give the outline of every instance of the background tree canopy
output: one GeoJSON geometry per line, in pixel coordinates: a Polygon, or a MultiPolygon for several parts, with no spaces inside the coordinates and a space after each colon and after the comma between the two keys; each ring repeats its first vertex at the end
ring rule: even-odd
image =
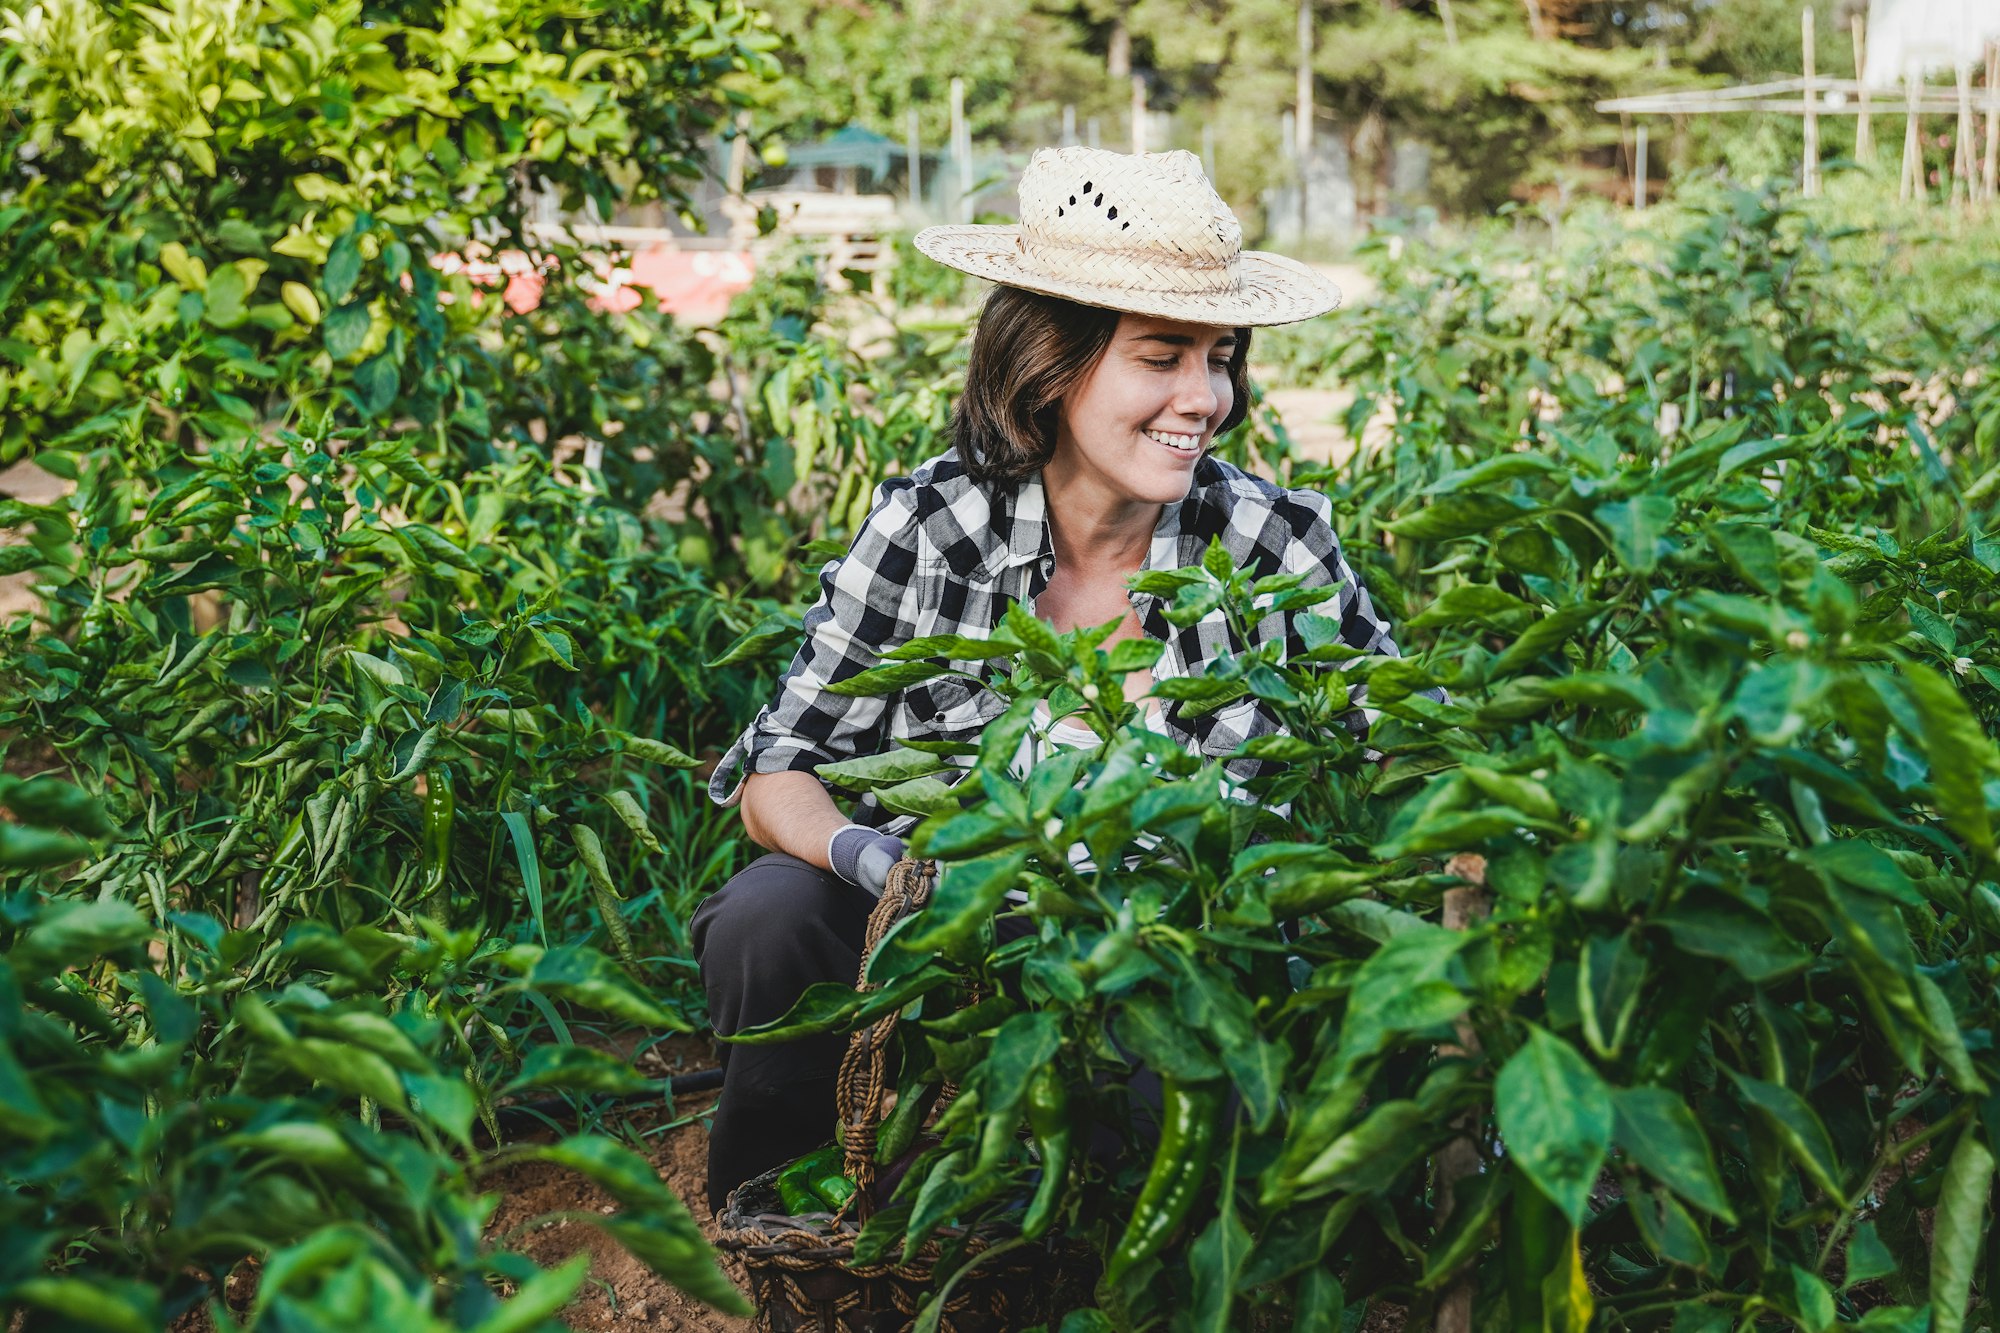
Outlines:
{"type": "MultiPolygon", "coordinates": [[[[968,121],[974,138],[1019,150],[1058,139],[1063,105],[1074,105],[1079,127],[1096,117],[1108,147],[1128,142],[1131,72],[1147,79],[1149,107],[1173,114],[1172,146],[1198,148],[1204,123],[1214,128],[1218,187],[1241,209],[1290,171],[1280,143],[1280,116],[1295,103],[1296,9],[1291,0],[1080,0],[775,0],[767,8],[786,39],[785,80],[767,111],[778,134],[800,141],[854,122],[901,139],[913,109],[927,146],[947,141],[949,80],[964,77],[968,121]]],[[[1799,5],[1793,0],[1408,0],[1335,0],[1315,5],[1317,130],[1346,139],[1368,208],[1367,178],[1387,175],[1387,144],[1408,137],[1431,147],[1433,199],[1451,211],[1476,214],[1558,179],[1618,178],[1618,123],[1592,109],[1601,98],[1652,88],[1726,82],[1800,68],[1799,5]]],[[[1656,151],[1676,169],[1722,157],[1769,127],[1685,127],[1656,151]]],[[[1818,0],[1818,68],[1845,74],[1852,67],[1846,23],[1852,0],[1818,0]]]]}

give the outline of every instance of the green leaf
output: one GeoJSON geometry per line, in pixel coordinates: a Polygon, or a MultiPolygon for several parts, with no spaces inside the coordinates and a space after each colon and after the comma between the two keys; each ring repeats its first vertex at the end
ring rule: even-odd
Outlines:
{"type": "Polygon", "coordinates": [[[1694,1115],[1679,1095],[1667,1088],[1649,1086],[1615,1089],[1612,1094],[1615,1117],[1614,1137],[1618,1147],[1638,1165],[1689,1202],[1728,1222],[1736,1220],[1707,1141],[1694,1115]]]}
{"type": "Polygon", "coordinates": [[[787,644],[797,638],[801,631],[800,622],[794,617],[783,614],[774,614],[765,617],[731,644],[720,656],[703,665],[709,669],[732,666],[747,661],[759,659],[778,646],[787,644]]]}
{"type": "Polygon", "coordinates": [[[1540,476],[1562,471],[1560,465],[1543,455],[1531,452],[1507,452],[1486,459],[1474,465],[1451,472],[1425,487],[1419,494],[1426,496],[1457,493],[1493,484],[1540,476]]]}
{"type": "Polygon", "coordinates": [[[1201,1333],[1233,1333],[1239,1325],[1231,1316],[1238,1278],[1254,1242],[1232,1208],[1218,1215],[1194,1242],[1189,1251],[1194,1281],[1194,1300],[1190,1328],[1201,1333]]]}
{"type": "Polygon", "coordinates": [[[345,361],[361,350],[366,340],[370,325],[370,316],[364,303],[356,302],[337,307],[327,315],[322,325],[322,338],[328,354],[336,361],[345,361]]]}
{"type": "Polygon", "coordinates": [[[571,944],[548,950],[533,964],[520,984],[525,988],[597,1010],[601,1013],[649,1028],[682,1031],[694,1030],[687,1020],[640,991],[608,958],[587,946],[571,944]]]}
{"type": "Polygon", "coordinates": [[[635,796],[630,791],[620,790],[611,793],[606,799],[609,806],[638,842],[652,852],[658,853],[664,850],[651,827],[647,815],[635,796]]]}
{"type": "Polygon", "coordinates": [[[1994,748],[1956,688],[1928,667],[1915,662],[1905,664],[1902,680],[1921,720],[1922,738],[1930,763],[1932,792],[1948,827],[1972,847],[1990,860],[1996,848],[1983,790],[1983,777],[1996,766],[1994,748]]]}
{"type": "Polygon", "coordinates": [[[1541,615],[1524,629],[1488,666],[1488,679],[1499,679],[1533,663],[1565,644],[1602,612],[1606,604],[1596,600],[1562,606],[1541,615]]]}
{"type": "Polygon", "coordinates": [[[527,813],[519,811],[502,811],[500,818],[510,837],[537,938],[545,942],[547,938],[544,917],[544,899],[541,866],[527,813]]]}
{"type": "Polygon", "coordinates": [[[400,371],[397,361],[390,352],[386,351],[370,357],[359,365],[353,373],[353,382],[358,391],[363,410],[374,415],[387,413],[400,387],[400,371]]]}
{"type": "Polygon", "coordinates": [[[1890,1275],[1898,1270],[1898,1263],[1880,1238],[1874,1221],[1866,1220],[1857,1224],[1847,1246],[1844,1285],[1848,1287],[1890,1275]]]}
{"type": "Polygon", "coordinates": [[[768,1023],[755,1025],[732,1034],[718,1034],[722,1040],[741,1045],[765,1045],[828,1032],[853,1030],[898,1009],[953,979],[942,967],[931,966],[900,976],[873,991],[858,991],[853,985],[839,982],[819,982],[808,987],[785,1015],[768,1023]]]}
{"type": "Polygon", "coordinates": [[[1785,1148],[1812,1181],[1829,1196],[1836,1199],[1844,1198],[1837,1153],[1823,1123],[1810,1105],[1788,1088],[1726,1070],[1749,1106],[1757,1111],[1778,1137],[1785,1148]]]}
{"type": "Polygon", "coordinates": [[[922,637],[909,641],[882,654],[885,660],[901,662],[935,658],[951,661],[978,661],[1009,657],[1020,651],[1021,645],[1004,636],[982,639],[952,633],[922,637]]]}
{"type": "Polygon", "coordinates": [[[638,1072],[629,1062],[608,1052],[582,1046],[543,1043],[530,1048],[519,1072],[499,1090],[503,1093],[513,1093],[533,1088],[618,1095],[639,1093],[658,1088],[659,1084],[638,1072]]]}
{"type": "Polygon", "coordinates": [[[828,693],[845,697],[854,697],[889,694],[951,672],[951,668],[935,662],[914,661],[891,663],[862,671],[841,679],[828,681],[822,688],[828,693]]]}
{"type": "Polygon", "coordinates": [[[1361,1193],[1378,1192],[1388,1188],[1411,1162],[1425,1151],[1436,1128],[1433,1116],[1414,1100],[1389,1100],[1374,1106],[1360,1124],[1338,1137],[1291,1179],[1287,1193],[1304,1190],[1319,1191],[1334,1189],[1361,1193]]]}
{"type": "Polygon", "coordinates": [[[607,729],[606,734],[616,741],[620,750],[639,759],[673,768],[688,769],[699,767],[702,761],[665,742],[652,738],[642,737],[607,729]]]}
{"type": "Polygon", "coordinates": [[[1834,878],[1901,904],[1922,908],[1927,903],[1908,876],[1887,852],[1873,844],[1851,839],[1837,839],[1813,847],[1806,853],[1812,862],[1834,878]]]}
{"type": "Polygon", "coordinates": [[[824,781],[849,790],[866,791],[899,784],[917,778],[958,771],[957,767],[941,756],[929,753],[898,747],[881,753],[815,766],[814,773],[824,781]]]}
{"type": "Polygon", "coordinates": [[[567,631],[558,627],[530,626],[533,637],[556,663],[565,670],[574,671],[578,670],[575,641],[567,631]]]}
{"type": "Polygon", "coordinates": [[[1387,523],[1385,527],[1397,536],[1416,541],[1439,541],[1487,532],[1536,512],[1535,508],[1504,497],[1482,492],[1462,492],[1440,497],[1424,508],[1387,523]]]}
{"type": "Polygon", "coordinates": [[[1751,982],[1770,982],[1804,968],[1812,961],[1804,949],[1768,917],[1739,902],[1716,894],[1690,895],[1654,921],[1668,931],[1676,948],[1685,953],[1724,961],[1751,982]]]}
{"type": "Polygon", "coordinates": [[[1405,624],[1408,629],[1426,629],[1448,625],[1455,626],[1513,616],[1531,610],[1530,604],[1492,585],[1462,584],[1446,589],[1421,613],[1408,619],[1405,624]]]}
{"type": "Polygon", "coordinates": [[[167,1325],[156,1290],[136,1281],[97,1274],[84,1278],[33,1276],[11,1286],[10,1303],[56,1316],[64,1328],[102,1330],[106,1333],[157,1333],[167,1325]]]}
{"type": "Polygon", "coordinates": [[[912,933],[903,938],[902,946],[912,950],[949,952],[971,937],[994,915],[1010,889],[1017,887],[1026,862],[1026,852],[1012,851],[975,860],[945,865],[929,903],[923,910],[912,933]]]}
{"type": "Polygon", "coordinates": [[[1734,446],[1723,454],[1718,462],[1715,479],[1718,484],[1746,468],[1761,468],[1763,464],[1781,458],[1794,456],[1804,444],[1797,436],[1747,441],[1734,446]]]}
{"type": "Polygon", "coordinates": [[[898,814],[914,815],[921,818],[954,813],[961,808],[961,798],[956,788],[934,777],[921,777],[876,790],[875,796],[884,808],[898,814]]]}
{"type": "Polygon", "coordinates": [[[1501,1070],[1494,1087],[1497,1122],[1511,1158],[1576,1227],[1582,1225],[1588,1213],[1589,1197],[1612,1140],[1615,1115],[1610,1091],[1587,1061],[1567,1044],[1537,1027],[1501,1070]]]}
{"type": "Polygon", "coordinates": [[[1942,1178],[1934,1226],[1930,1288],[1934,1333],[1962,1333],[1984,1235],[1983,1218],[1995,1171],[1995,1158],[1973,1130],[1962,1133],[1942,1178]]]}
{"type": "Polygon", "coordinates": [[[1808,1333],[1821,1333],[1834,1325],[1837,1319],[1837,1311],[1832,1293],[1823,1280],[1813,1273],[1796,1265],[1788,1265],[1790,1291],[1788,1304],[1797,1315],[1801,1326],[1808,1333]]]}
{"type": "Polygon", "coordinates": [[[1611,533],[1614,550],[1627,568],[1639,573],[1649,572],[1656,566],[1659,556],[1658,546],[1670,529],[1676,516],[1675,503],[1666,496],[1648,493],[1629,500],[1600,505],[1594,515],[1611,533]]]}
{"type": "Polygon", "coordinates": [[[351,230],[335,240],[329,250],[321,276],[321,286],[332,305],[344,303],[353,290],[359,276],[362,258],[357,231],[351,230]]]}
{"type": "Polygon", "coordinates": [[[130,905],[109,898],[84,902],[68,901],[49,904],[22,940],[11,949],[9,959],[22,976],[35,977],[54,974],[139,945],[152,938],[152,926],[130,905]]]}
{"type": "Polygon", "coordinates": [[[413,563],[434,572],[441,566],[475,574],[483,573],[482,568],[448,538],[428,525],[413,522],[391,529],[391,534],[412,558],[413,563]]]}

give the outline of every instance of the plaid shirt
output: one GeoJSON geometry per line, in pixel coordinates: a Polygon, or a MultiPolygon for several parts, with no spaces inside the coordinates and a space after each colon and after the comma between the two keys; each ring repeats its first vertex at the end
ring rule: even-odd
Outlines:
{"type": "MultiPolygon", "coordinates": [[[[874,507],[848,552],[821,569],[821,597],[803,619],[804,643],[784,676],[776,699],[759,713],[719,764],[711,780],[711,797],[725,807],[740,800],[742,772],[811,771],[818,765],[883,751],[900,739],[975,741],[1007,705],[999,695],[959,675],[936,678],[883,697],[845,697],[822,688],[880,664],[882,653],[914,638],[949,633],[988,637],[1012,601],[1031,610],[1055,568],[1045,492],[1038,476],[1014,486],[975,483],[954,455],[943,455],[881,485],[874,507]]],[[[1176,569],[1198,564],[1215,537],[1240,566],[1263,575],[1302,572],[1305,586],[1325,586],[1328,600],[1311,609],[1338,618],[1344,642],[1366,653],[1398,655],[1389,630],[1341,553],[1330,524],[1331,504],[1317,491],[1280,489],[1211,456],[1198,461],[1187,497],[1163,509],[1143,568],[1176,569]]],[[[1237,648],[1220,610],[1183,628],[1168,623],[1164,598],[1129,593],[1144,634],[1166,645],[1153,673],[1156,679],[1204,675],[1215,660],[1237,648]]],[[[1222,759],[1248,739],[1280,729],[1258,699],[1246,696],[1200,717],[1184,718],[1169,704],[1163,718],[1169,736],[1192,752],[1222,759]]],[[[855,821],[901,834],[918,821],[886,811],[868,794],[856,805],[855,821]]],[[[1253,629],[1253,646],[1291,633],[1292,613],[1267,617],[1253,629]]],[[[1257,760],[1238,760],[1239,777],[1255,770],[1257,760]]]]}

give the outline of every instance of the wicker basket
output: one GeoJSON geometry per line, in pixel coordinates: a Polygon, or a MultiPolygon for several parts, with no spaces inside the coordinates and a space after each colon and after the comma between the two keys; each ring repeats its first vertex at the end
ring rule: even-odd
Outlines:
{"type": "MultiPolygon", "coordinates": [[[[897,1019],[893,1012],[853,1035],[839,1074],[836,1096],[845,1144],[844,1173],[858,1185],[851,1203],[838,1214],[787,1215],[778,1197],[775,1169],[732,1190],[720,1215],[719,1247],[737,1254],[745,1264],[761,1328],[783,1333],[897,1333],[908,1328],[935,1287],[935,1267],[946,1248],[976,1256],[1002,1238],[946,1230],[928,1240],[908,1263],[852,1263],[853,1241],[875,1206],[875,1142],[892,1085],[884,1064],[897,1019]]],[[[1039,1245],[1011,1246],[981,1262],[952,1286],[938,1326],[942,1333],[1010,1333],[1048,1319],[1062,1307],[1065,1295],[1088,1291],[1087,1256],[1039,1245]]],[[[859,989],[874,989],[866,980],[867,961],[891,926],[927,903],[935,874],[932,862],[905,860],[894,867],[868,925],[859,989]]]]}

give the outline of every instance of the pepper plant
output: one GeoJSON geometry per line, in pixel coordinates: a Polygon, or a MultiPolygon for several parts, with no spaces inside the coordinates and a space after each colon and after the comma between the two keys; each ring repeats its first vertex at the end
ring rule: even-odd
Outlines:
{"type": "Polygon", "coordinates": [[[1386,523],[1435,572],[1429,600],[1403,622],[1407,658],[1360,658],[1292,576],[1236,567],[1218,545],[1201,567],[1139,576],[1180,624],[1208,618],[1241,645],[1253,620],[1290,608],[1296,633],[1156,691],[1179,710],[1257,709],[1265,728],[1235,755],[1191,756],[1138,726],[1120,683],[1157,650],[1095,629],[1057,635],[1016,606],[985,639],[919,640],[842,687],[878,692],[957,672],[994,694],[994,718],[975,746],[933,741],[823,769],[822,776],[926,817],[913,845],[944,865],[934,900],[884,941],[869,965],[880,991],[815,990],[758,1041],[900,1013],[901,1088],[879,1154],[922,1152],[857,1248],[893,1256],[947,1223],[1024,1230],[1026,1207],[1099,1255],[1097,1298],[1063,1327],[1330,1328],[1381,1302],[1422,1323],[1456,1303],[1482,1328],[1974,1327],[1989,1297],[1978,1266],[1993,1176],[1994,837],[1989,806],[2000,757],[1980,723],[1993,662],[1979,611],[1920,620],[1894,577],[1943,580],[1983,607],[1998,568],[1977,514],[1910,546],[1829,534],[1857,501],[1825,482],[1869,455],[1875,423],[1856,413],[1792,436],[1753,437],[1748,420],[1710,421],[1673,445],[1599,428],[1441,476],[1386,523]],[[1036,700],[1087,716],[1105,742],[1009,773],[1036,700]],[[1364,742],[1351,726],[1361,689],[1374,719],[1364,742]],[[926,1129],[946,1083],[958,1094],[926,1129]]]}

